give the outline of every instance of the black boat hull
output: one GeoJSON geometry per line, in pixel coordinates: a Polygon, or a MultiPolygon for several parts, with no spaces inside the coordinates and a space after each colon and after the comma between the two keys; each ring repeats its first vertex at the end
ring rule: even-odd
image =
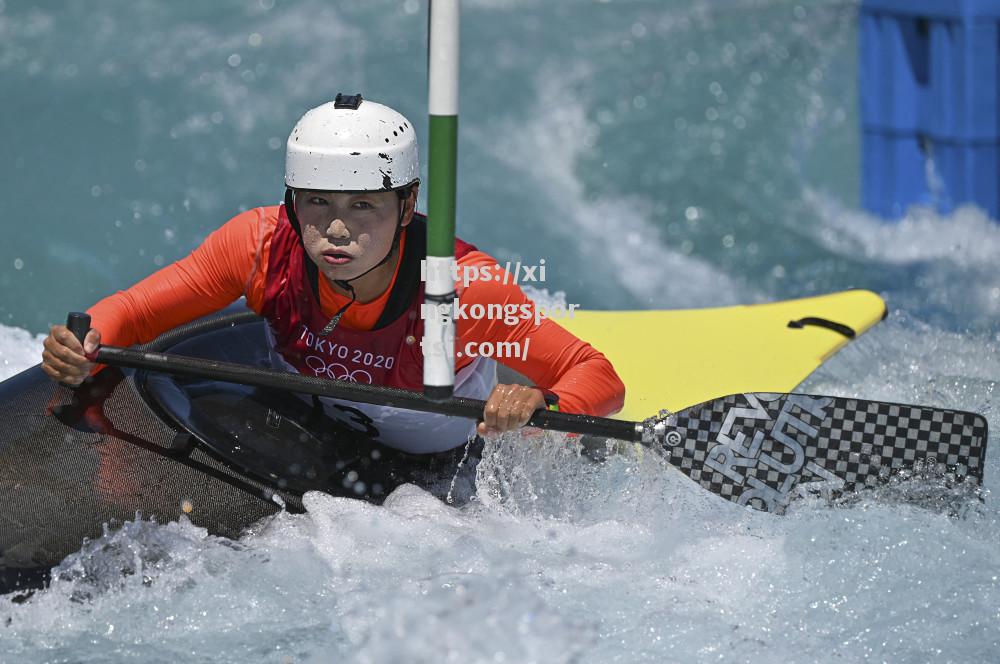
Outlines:
{"type": "MultiPolygon", "coordinates": [[[[0,529],[0,594],[45,583],[46,571],[80,548],[85,539],[101,537],[105,523],[113,526],[139,516],[165,523],[184,516],[216,536],[237,537],[246,527],[282,509],[301,511],[301,493],[312,488],[378,502],[397,485],[410,480],[429,486],[453,474],[465,450],[419,457],[394,452],[318,416],[307,402],[290,395],[274,394],[234,385],[188,381],[107,367],[75,391],[55,384],[37,366],[0,383],[0,529]]],[[[145,348],[261,365],[268,360],[261,320],[245,311],[208,318],[167,333],[145,348]]]]}

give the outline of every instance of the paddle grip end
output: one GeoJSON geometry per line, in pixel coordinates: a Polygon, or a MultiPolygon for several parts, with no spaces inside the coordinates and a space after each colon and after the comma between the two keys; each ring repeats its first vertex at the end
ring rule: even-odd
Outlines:
{"type": "Polygon", "coordinates": [[[91,316],[85,313],[79,312],[70,312],[67,317],[66,326],[83,345],[83,343],[91,327],[91,316]]]}
{"type": "MultiPolygon", "coordinates": [[[[85,313],[79,312],[70,312],[67,316],[66,326],[82,345],[91,327],[91,316],[85,313]]],[[[59,384],[69,389],[78,389],[81,385],[75,385],[63,382],[59,384]]]]}

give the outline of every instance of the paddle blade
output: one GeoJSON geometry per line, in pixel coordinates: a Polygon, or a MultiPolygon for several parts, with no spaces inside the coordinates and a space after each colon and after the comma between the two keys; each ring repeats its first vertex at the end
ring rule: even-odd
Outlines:
{"type": "Polygon", "coordinates": [[[685,409],[670,416],[663,450],[670,463],[708,490],[731,501],[765,511],[781,513],[793,496],[813,482],[842,492],[883,484],[902,471],[916,470],[944,476],[949,482],[981,481],[987,441],[987,422],[982,416],[968,412],[835,397],[788,394],[747,393],[728,396],[685,409]]]}

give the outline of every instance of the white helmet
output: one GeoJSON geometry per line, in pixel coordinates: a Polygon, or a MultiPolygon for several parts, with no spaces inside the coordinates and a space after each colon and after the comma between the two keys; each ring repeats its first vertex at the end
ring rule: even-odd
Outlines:
{"type": "Polygon", "coordinates": [[[362,101],[362,96],[337,94],[336,100],[309,110],[296,124],[287,140],[285,183],[289,188],[329,191],[362,191],[393,190],[409,186],[418,180],[419,168],[416,132],[404,116],[389,107],[370,101],[362,101]]]}

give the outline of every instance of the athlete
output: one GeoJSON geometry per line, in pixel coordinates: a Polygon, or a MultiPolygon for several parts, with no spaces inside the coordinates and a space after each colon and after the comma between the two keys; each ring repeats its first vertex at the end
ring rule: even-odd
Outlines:
{"type": "MultiPolygon", "coordinates": [[[[55,381],[77,385],[98,368],[90,359],[101,343],[124,346],[147,342],[169,329],[224,308],[242,296],[249,307],[266,319],[273,364],[302,374],[421,390],[423,374],[420,264],[425,254],[426,218],[415,211],[419,181],[415,128],[399,112],[356,95],[338,95],[337,100],[310,110],[298,121],[287,142],[284,203],[242,212],[212,234],[188,256],[164,268],[130,288],[103,299],[89,310],[93,326],[82,345],[63,325],[54,325],[44,343],[42,369],[55,381]]],[[[449,417],[324,398],[325,413],[356,428],[359,423],[381,444],[410,454],[429,454],[459,448],[476,434],[498,433],[523,426],[537,409],[556,406],[561,411],[605,416],[619,410],[624,402],[624,386],[605,356],[549,319],[536,320],[534,304],[509,277],[457,282],[461,312],[478,305],[501,305],[518,316],[456,316],[455,396],[486,399],[482,420],[478,425],[449,417]],[[497,384],[495,360],[465,350],[511,342],[531,351],[502,361],[537,385],[497,384]]],[[[494,258],[458,239],[454,249],[460,274],[503,274],[494,258]]]]}

